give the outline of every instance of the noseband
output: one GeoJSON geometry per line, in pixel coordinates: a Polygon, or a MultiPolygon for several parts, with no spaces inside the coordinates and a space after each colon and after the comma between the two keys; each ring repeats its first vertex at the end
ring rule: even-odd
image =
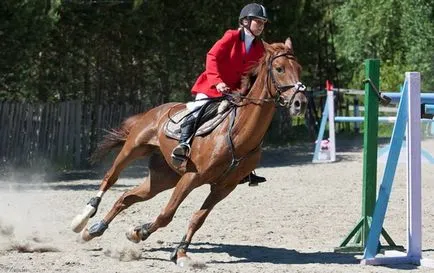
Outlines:
{"type": "Polygon", "coordinates": [[[296,95],[306,89],[305,85],[300,82],[294,84],[288,85],[280,85],[275,78],[272,65],[274,60],[281,57],[286,57],[290,59],[294,59],[294,57],[290,52],[285,52],[272,57],[270,57],[268,64],[268,77],[270,78],[273,85],[277,92],[273,95],[270,90],[272,89],[269,86],[269,81],[267,81],[267,87],[268,93],[275,103],[281,106],[286,107],[291,107],[296,95]],[[282,93],[292,88],[296,88],[295,92],[294,92],[289,101],[282,98],[282,93]]]}

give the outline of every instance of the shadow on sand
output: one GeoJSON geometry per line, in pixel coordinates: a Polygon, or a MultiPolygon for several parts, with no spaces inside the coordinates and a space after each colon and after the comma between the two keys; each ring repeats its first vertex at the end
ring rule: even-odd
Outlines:
{"type": "MultiPolygon", "coordinates": [[[[312,264],[316,263],[321,264],[354,264],[356,265],[360,263],[360,259],[356,258],[354,253],[350,253],[318,252],[313,252],[307,253],[299,252],[293,249],[281,248],[276,248],[264,246],[252,245],[228,244],[219,244],[206,242],[208,243],[194,243],[190,244],[189,252],[194,253],[225,253],[233,257],[239,258],[237,260],[225,261],[216,259],[206,262],[209,264],[232,264],[255,263],[286,264],[312,264]]],[[[409,270],[418,268],[414,265],[387,265],[388,268],[409,270]]],[[[148,252],[165,251],[172,252],[173,248],[164,247],[162,248],[152,248],[144,251],[148,252]]]]}

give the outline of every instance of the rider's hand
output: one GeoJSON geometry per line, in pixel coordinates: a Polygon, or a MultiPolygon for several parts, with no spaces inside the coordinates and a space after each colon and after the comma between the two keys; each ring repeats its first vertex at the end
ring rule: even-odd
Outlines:
{"type": "Polygon", "coordinates": [[[219,82],[216,86],[217,91],[221,93],[230,91],[230,88],[225,84],[227,83],[222,82],[220,84],[219,82]]]}

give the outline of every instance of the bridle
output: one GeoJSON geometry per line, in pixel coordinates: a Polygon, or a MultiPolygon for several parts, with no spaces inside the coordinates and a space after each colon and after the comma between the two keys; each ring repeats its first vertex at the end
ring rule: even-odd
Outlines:
{"type": "Polygon", "coordinates": [[[267,77],[271,78],[271,82],[274,86],[276,93],[273,95],[270,88],[268,78],[267,81],[267,89],[269,96],[273,99],[274,103],[284,107],[290,107],[292,104],[294,99],[297,94],[302,92],[306,89],[305,85],[300,82],[294,84],[286,85],[280,85],[275,78],[272,65],[274,60],[281,57],[286,57],[290,59],[295,59],[294,55],[289,52],[283,52],[285,53],[278,54],[269,58],[268,65],[268,72],[267,77]],[[297,88],[293,94],[290,99],[291,100],[286,100],[282,97],[282,93],[293,88],[297,88]]]}
{"type": "MultiPolygon", "coordinates": [[[[286,52],[270,57],[267,66],[267,70],[268,70],[266,83],[268,92],[269,98],[253,98],[242,95],[238,95],[239,97],[244,99],[253,101],[272,102],[277,105],[284,106],[290,108],[295,97],[299,93],[305,90],[307,88],[300,82],[289,85],[280,85],[278,81],[275,79],[273,71],[272,66],[273,61],[281,57],[286,57],[290,59],[296,59],[290,52],[286,52]],[[282,93],[292,88],[296,88],[296,90],[289,100],[284,100],[282,97],[282,93]],[[271,82],[276,90],[276,92],[274,95],[271,93],[270,82],[271,78],[271,82]]],[[[230,165],[221,176],[224,177],[228,175],[232,171],[240,164],[240,162],[254,153],[261,147],[262,141],[252,150],[242,157],[236,159],[235,152],[235,147],[232,138],[232,131],[235,122],[236,108],[231,113],[230,118],[229,129],[227,135],[227,140],[232,156],[232,160],[230,165]]],[[[224,94],[233,98],[235,94],[226,93],[224,94]]],[[[238,106],[242,106],[233,102],[232,103],[238,106]]]]}

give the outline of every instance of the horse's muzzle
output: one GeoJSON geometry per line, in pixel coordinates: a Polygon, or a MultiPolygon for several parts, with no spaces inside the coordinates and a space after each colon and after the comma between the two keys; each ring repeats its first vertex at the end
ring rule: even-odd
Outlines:
{"type": "Polygon", "coordinates": [[[289,114],[293,116],[298,115],[302,115],[305,113],[307,105],[307,99],[303,92],[299,92],[292,98],[286,98],[282,96],[281,96],[279,100],[279,104],[289,110],[289,114]]]}
{"type": "Polygon", "coordinates": [[[305,112],[307,107],[307,100],[306,96],[302,93],[298,93],[295,98],[293,104],[291,108],[295,109],[294,110],[294,113],[291,114],[298,115],[304,115],[305,112]]]}

